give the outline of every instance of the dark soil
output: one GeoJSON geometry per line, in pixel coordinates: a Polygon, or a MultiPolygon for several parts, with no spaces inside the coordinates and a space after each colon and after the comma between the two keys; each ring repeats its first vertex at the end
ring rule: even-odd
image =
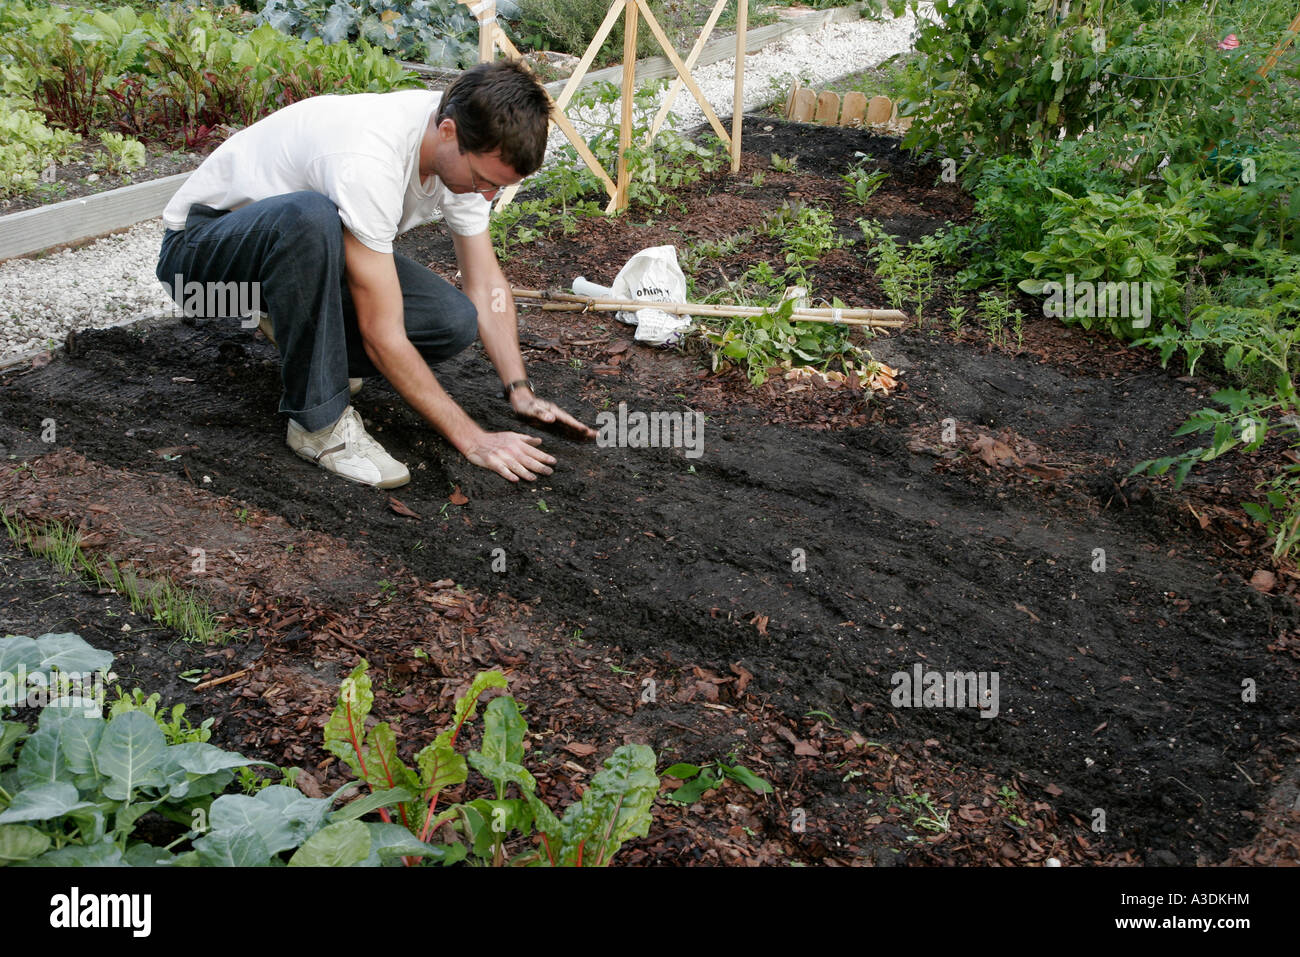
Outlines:
{"type": "MultiPolygon", "coordinates": [[[[537,389],[591,422],[602,408],[705,413],[704,455],[688,460],[680,449],[616,449],[547,436],[556,474],[517,487],[465,462],[380,381],[370,381],[356,402],[380,442],[412,468],[413,481],[395,495],[418,519],[394,510],[388,494],[347,484],[296,458],[283,445],[274,348],[229,320],[79,333],[71,356],[0,381],[0,452],[33,461],[36,477],[0,476],[0,487],[22,514],[74,517],[98,489],[187,486],[286,521],[284,530],[345,541],[350,561],[391,567],[355,578],[361,618],[386,606],[373,590],[381,574],[405,583],[398,609],[450,579],[468,589],[473,611],[429,638],[441,675],[467,675],[501,651],[467,652],[465,630],[497,640],[527,605],[530,721],[553,726],[575,699],[555,687],[596,685],[577,721],[601,754],[624,740],[649,740],[666,760],[713,761],[734,750],[778,788],[769,803],[733,791],[724,802],[664,810],[643,849],[660,860],[695,860],[674,834],[699,838],[702,818],[713,822],[713,860],[819,859],[873,861],[1030,862],[1053,856],[1105,862],[1202,863],[1283,859],[1295,846],[1272,825],[1295,770],[1298,707],[1295,575],[1283,569],[1265,593],[1245,581],[1266,565],[1264,543],[1235,505],[1249,494],[1259,460],[1220,463],[1181,492],[1123,478],[1138,460],[1169,453],[1172,433],[1215,387],[1162,370],[1150,355],[1040,319],[1029,319],[1020,348],[996,349],[969,330],[956,337],[931,325],[870,343],[876,357],[903,371],[903,387],[887,398],[773,380],[755,391],[738,374],[710,375],[699,359],[628,344],[630,331],[609,318],[527,311],[519,326],[537,389]],[[972,708],[892,706],[892,675],[924,670],[998,673],[999,714],[986,720],[972,708]],[[49,457],[38,436],[45,417],[57,420],[59,447],[127,472],[70,488],[83,467],[49,457]],[[916,827],[916,793],[952,811],[951,833],[928,835],[916,827]],[[670,681],[652,705],[636,696],[651,675],[670,681]],[[795,807],[819,824],[797,837],[785,828],[795,807]],[[996,798],[1010,786],[1015,817],[996,798]],[[1271,851],[1250,849],[1267,830],[1271,851]]],[[[705,181],[684,195],[684,214],[584,221],[576,236],[537,243],[505,265],[518,286],[566,286],[577,274],[608,283],[627,256],[644,246],[731,234],[790,197],[832,206],[846,237],[864,214],[910,239],[968,216],[969,200],[881,137],[759,120],[747,135],[745,176],[705,181]],[[859,150],[892,173],[866,211],[844,201],[838,176],[859,150]],[[799,157],[797,172],[751,181],[771,152],[799,157]]],[[[333,682],[370,642],[368,622],[336,615],[352,600],[342,586],[316,593],[312,639],[334,662],[283,718],[268,716],[258,699],[275,677],[247,689],[242,728],[318,739],[333,682]]],[[[486,428],[517,430],[490,364],[477,348],[436,370],[452,395],[486,428]]],[[[862,249],[850,246],[814,269],[815,294],[857,305],[887,305],[862,249]]],[[[407,234],[398,247],[452,276],[450,241],[436,227],[407,234]]],[[[227,584],[294,599],[294,586],[279,571],[259,586],[247,571],[227,584]]],[[[729,276],[775,251],[756,242],[721,264],[729,276]]],[[[401,610],[376,646],[398,661],[401,610]]],[[[283,545],[250,540],[253,567],[283,545]]],[[[930,315],[957,298],[944,283],[930,315]]],[[[266,602],[254,618],[276,634],[266,602]]],[[[446,708],[446,685],[425,708],[446,708]]],[[[119,506],[118,523],[145,525],[119,506]]]]}
{"type": "Polygon", "coordinates": [[[84,140],[73,147],[77,157],[69,162],[56,165],[52,182],[41,181],[32,191],[0,200],[0,215],[16,212],[98,193],[194,170],[200,165],[206,154],[171,151],[159,153],[146,147],[146,165],[127,174],[108,172],[106,168],[107,151],[96,142],[84,140]]]}

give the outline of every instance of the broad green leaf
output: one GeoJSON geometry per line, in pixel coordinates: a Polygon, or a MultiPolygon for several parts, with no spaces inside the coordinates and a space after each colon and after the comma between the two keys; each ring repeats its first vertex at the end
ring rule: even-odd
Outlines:
{"type": "Polygon", "coordinates": [[[480,854],[504,839],[509,834],[516,831],[525,836],[532,832],[533,820],[533,813],[527,802],[522,799],[478,799],[462,806],[474,809],[483,820],[483,827],[480,835],[483,839],[482,850],[476,839],[475,853],[480,854]]]}
{"type": "Polygon", "coordinates": [[[51,841],[48,835],[28,825],[0,825],[0,866],[32,859],[42,854],[49,848],[51,841]]]}
{"type": "Polygon", "coordinates": [[[394,857],[421,857],[444,866],[464,860],[465,854],[464,844],[426,844],[399,824],[391,824],[367,822],[364,827],[370,834],[370,856],[366,863],[382,863],[394,857]]]}
{"type": "Polygon", "coordinates": [[[316,833],[303,844],[289,861],[289,866],[336,867],[352,866],[363,863],[369,857],[371,849],[370,832],[364,823],[354,820],[331,824],[316,833]]]}
{"type": "Polygon", "coordinates": [[[61,745],[62,732],[61,727],[65,722],[60,721],[39,728],[24,741],[17,763],[17,771],[20,782],[25,788],[45,783],[68,781],[71,776],[61,745]]]}
{"type": "MultiPolygon", "coordinates": [[[[15,676],[20,670],[27,674],[40,671],[43,656],[35,640],[27,636],[12,636],[0,639],[0,675],[7,673],[15,676]]],[[[0,705],[14,705],[8,695],[0,696],[0,705]]],[[[15,689],[17,694],[25,698],[25,689],[15,689]]],[[[12,683],[8,686],[0,682],[0,691],[12,686],[12,683]]]]}
{"type": "Polygon", "coordinates": [[[286,818],[302,829],[302,839],[319,829],[323,824],[333,801],[325,798],[308,798],[296,789],[281,785],[273,785],[258,792],[254,799],[275,809],[286,818]]]}
{"type": "Polygon", "coordinates": [[[126,863],[134,867],[159,867],[172,866],[176,860],[176,855],[162,847],[158,847],[145,843],[137,843],[128,848],[125,854],[126,863]]]}
{"type": "Polygon", "coordinates": [[[164,736],[156,721],[142,712],[128,712],[113,718],[105,728],[96,752],[96,757],[100,771],[110,779],[103,785],[105,795],[115,800],[131,801],[133,792],[140,787],[161,784],[163,779],[158,767],[167,748],[164,736]]]}
{"type": "Polygon", "coordinates": [[[167,759],[189,773],[197,775],[205,775],[214,773],[220,770],[255,765],[274,766],[266,762],[247,758],[235,752],[226,751],[213,745],[202,742],[191,742],[168,746],[166,753],[167,759]]]}
{"type": "Polygon", "coordinates": [[[765,794],[772,793],[773,789],[771,785],[748,769],[742,766],[725,766],[724,771],[727,777],[745,785],[758,794],[765,794]]]}
{"type": "Polygon", "coordinates": [[[246,827],[251,828],[256,832],[269,856],[298,846],[307,836],[297,831],[294,824],[276,809],[247,795],[222,795],[212,803],[209,814],[209,825],[213,834],[232,833],[246,827]]]}
{"type": "Polygon", "coordinates": [[[665,769],[661,773],[665,776],[672,777],[685,780],[699,774],[701,770],[701,766],[687,763],[677,763],[665,769]]]}
{"type": "Polygon", "coordinates": [[[605,763],[605,770],[595,775],[580,800],[569,806],[562,820],[563,842],[558,861],[563,867],[580,863],[584,866],[607,865],[625,840],[648,833],[651,822],[650,810],[660,785],[655,770],[655,752],[646,745],[623,745],[605,763]]]}
{"type": "Polygon", "coordinates": [[[474,716],[479,697],[490,688],[506,689],[508,681],[500,671],[493,670],[479,673],[473,680],[466,694],[457,700],[451,726],[450,742],[454,743],[456,735],[463,724],[474,716]]]}
{"type": "Polygon", "coordinates": [[[686,782],[679,788],[667,795],[670,800],[691,804],[697,801],[706,793],[716,787],[721,781],[721,776],[711,769],[686,782]]]}
{"type": "Polygon", "coordinates": [[[523,742],[527,731],[527,724],[520,712],[517,702],[511,696],[502,696],[492,700],[484,709],[482,745],[480,749],[484,756],[495,760],[522,765],[524,752],[523,742]]]}
{"type": "Polygon", "coordinates": [[[381,722],[371,729],[367,738],[366,757],[367,783],[376,791],[406,786],[414,792],[419,786],[418,778],[400,759],[397,753],[396,737],[388,722],[381,722]]]}
{"type": "Polygon", "coordinates": [[[254,826],[246,825],[211,832],[193,842],[200,864],[209,867],[255,867],[268,866],[272,855],[254,826]]]}
{"type": "Polygon", "coordinates": [[[431,845],[420,841],[400,824],[379,822],[364,822],[370,838],[371,856],[378,859],[372,863],[380,863],[394,857],[424,857],[431,861],[445,865],[464,859],[466,849],[461,845],[431,845]]]}
{"type": "Polygon", "coordinates": [[[84,846],[78,845],[69,846],[47,852],[17,866],[58,867],[114,867],[127,866],[119,848],[110,840],[106,839],[98,843],[84,846]]]}
{"type": "Polygon", "coordinates": [[[532,774],[519,764],[492,759],[477,751],[471,751],[468,756],[469,764],[485,777],[503,787],[511,782],[517,785],[523,790],[533,792],[536,788],[536,781],[532,774]]]}
{"type": "Polygon", "coordinates": [[[455,752],[450,742],[450,731],[444,731],[434,741],[419,752],[416,757],[416,762],[420,772],[421,800],[426,802],[434,795],[446,787],[464,782],[469,777],[465,757],[455,752]]]}
{"type": "Polygon", "coordinates": [[[14,749],[17,743],[27,735],[27,726],[22,722],[0,721],[0,766],[9,763],[12,759],[14,749]]]}
{"type": "Polygon", "coordinates": [[[387,807],[400,803],[413,801],[417,798],[412,792],[404,788],[395,788],[382,791],[376,791],[356,799],[328,816],[331,823],[355,819],[383,807],[387,807]]]}
{"type": "Polygon", "coordinates": [[[41,667],[46,670],[56,668],[63,673],[85,673],[108,672],[115,657],[112,653],[93,648],[79,636],[73,633],[45,634],[35,640],[42,655],[41,667]]]}
{"type": "Polygon", "coordinates": [[[362,659],[351,674],[341,683],[336,706],[324,730],[325,747],[347,765],[356,777],[364,777],[361,770],[361,756],[364,752],[365,720],[373,704],[373,696],[370,679],[367,674],[368,662],[362,659]]]}
{"type": "Polygon", "coordinates": [[[104,720],[87,718],[75,719],[70,718],[60,725],[60,745],[68,769],[75,775],[90,775],[94,781],[99,779],[99,772],[95,756],[105,725],[104,720]]]}

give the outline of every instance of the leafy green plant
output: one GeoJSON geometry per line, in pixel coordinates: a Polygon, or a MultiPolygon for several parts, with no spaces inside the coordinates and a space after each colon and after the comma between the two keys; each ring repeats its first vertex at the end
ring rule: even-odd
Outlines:
{"type": "MultiPolygon", "coordinates": [[[[194,850],[178,857],[169,849],[197,832],[192,830],[164,849],[136,837],[137,822],[151,810],[189,826],[207,815],[217,795],[233,780],[232,769],[259,763],[199,741],[170,744],[155,718],[135,709],[103,719],[98,699],[81,694],[53,700],[40,711],[34,730],[24,722],[8,720],[19,695],[0,700],[0,858],[0,862],[51,865],[150,865],[185,863],[223,863],[217,856],[194,850]]],[[[18,690],[49,683],[56,674],[102,675],[111,664],[113,655],[93,648],[74,634],[11,637],[0,638],[0,688],[18,690]]]]}
{"type": "Polygon", "coordinates": [[[117,698],[109,707],[110,718],[123,714],[134,712],[142,713],[155,720],[169,745],[196,742],[205,743],[211,739],[211,729],[216,719],[207,718],[195,729],[184,715],[186,705],[179,703],[174,705],[169,714],[165,709],[159,710],[161,694],[156,692],[146,697],[142,689],[134,688],[129,695],[124,695],[120,687],[115,687],[117,698]]]}
{"type": "Polygon", "coordinates": [[[121,7],[112,12],[5,4],[0,10],[0,61],[8,59],[2,70],[5,93],[30,100],[52,125],[84,134],[96,129],[191,149],[207,145],[231,126],[244,126],[293,101],[322,93],[383,92],[420,83],[382,50],[365,43],[327,45],[318,39],[307,42],[285,35],[265,24],[247,33],[234,33],[210,13],[173,4],[156,13],[121,7]]]}
{"type": "Polygon", "coordinates": [[[844,192],[847,198],[864,207],[890,174],[884,170],[868,170],[865,165],[870,161],[870,157],[865,157],[850,167],[841,177],[846,184],[844,192]]]}
{"type": "Polygon", "coordinates": [[[338,704],[325,730],[326,747],[372,788],[375,807],[388,822],[387,806],[395,805],[403,827],[423,845],[444,824],[454,821],[465,842],[443,848],[448,860],[472,853],[479,861],[503,864],[507,833],[538,834],[541,846],[523,852],[508,861],[516,865],[606,866],[625,840],[648,833],[651,806],[658,789],[653,750],[641,744],[618,747],[578,801],[557,818],[536,795],[536,779],[521,765],[527,728],[513,697],[494,698],[485,709],[482,748],[464,756],[455,751],[457,737],[476,711],[479,698],[490,688],[504,689],[507,683],[501,672],[483,672],[475,678],[466,694],[457,700],[451,724],[415,756],[415,768],[408,767],[398,756],[395,732],[387,722],[364,728],[373,700],[364,658],[340,687],[338,704]],[[493,784],[497,798],[482,798],[438,810],[441,792],[466,781],[471,766],[493,784]],[[520,797],[505,797],[512,784],[520,797]]]}
{"type": "Polygon", "coordinates": [[[928,792],[924,794],[913,792],[899,800],[912,816],[914,827],[935,833],[945,833],[951,830],[950,816],[952,810],[945,810],[940,814],[928,792]]]}
{"type": "Polygon", "coordinates": [[[977,313],[980,321],[988,333],[993,346],[1005,348],[1008,344],[1007,333],[1009,328],[1019,328],[1023,321],[1023,313],[1018,309],[1013,309],[1012,301],[1007,295],[989,291],[979,292],[977,313]]]}
{"type": "MultiPolygon", "coordinates": [[[[1020,288],[1035,295],[1045,289],[1044,279],[1064,283],[1069,276],[1087,282],[1151,284],[1154,315],[1166,319],[1181,318],[1182,273],[1194,260],[1198,249],[1215,238],[1205,229],[1209,215],[1183,201],[1151,202],[1144,188],[1136,189],[1121,197],[1092,192],[1078,199],[1054,188],[1050,191],[1061,201],[1048,215],[1042,249],[1022,254],[1025,261],[1033,265],[1036,279],[1020,281],[1020,288]]],[[[1088,311],[1077,314],[1067,308],[1061,318],[1068,322],[1077,321],[1085,328],[1101,325],[1117,337],[1132,339],[1142,337],[1142,325],[1135,323],[1135,316],[1097,316],[1088,311]]]]}
{"type": "Polygon", "coordinates": [[[73,145],[80,141],[80,136],[67,130],[48,128],[41,113],[15,107],[12,100],[0,96],[0,197],[27,192],[37,185],[44,170],[71,157],[73,145]]]}
{"type": "Polygon", "coordinates": [[[886,233],[878,223],[864,219],[858,221],[865,240],[871,247],[869,254],[875,261],[875,270],[890,303],[898,310],[910,305],[916,314],[918,325],[924,325],[924,307],[933,294],[936,264],[943,258],[945,246],[944,230],[924,237],[904,247],[900,247],[895,237],[886,233]]]}
{"type": "Polygon", "coordinates": [[[146,162],[146,152],[143,144],[137,140],[117,133],[100,132],[100,140],[106,152],[104,164],[108,171],[114,173],[128,173],[144,166],[146,162]]]}
{"type": "Polygon", "coordinates": [[[756,794],[765,795],[772,792],[772,786],[765,780],[743,766],[718,761],[703,765],[677,763],[663,770],[664,775],[683,780],[683,785],[667,796],[671,800],[691,805],[699,800],[709,791],[719,787],[725,779],[730,779],[747,787],[756,794]]]}
{"type": "MultiPolygon", "coordinates": [[[[1290,257],[1289,270],[1267,283],[1241,285],[1236,301],[1208,303],[1197,308],[1185,330],[1169,324],[1141,343],[1159,349],[1164,365],[1178,352],[1185,353],[1190,374],[1207,351],[1219,355],[1226,371],[1256,370],[1273,378],[1270,391],[1221,389],[1210,398],[1222,408],[1204,408],[1193,414],[1174,435],[1210,434],[1210,447],[1199,446],[1177,455],[1145,461],[1135,466],[1130,474],[1162,475],[1174,470],[1176,488],[1180,486],[1197,463],[1211,461],[1235,448],[1253,452],[1262,446],[1274,418],[1295,427],[1300,421],[1300,400],[1290,366],[1300,339],[1300,258],[1290,257]]],[[[1264,498],[1259,502],[1242,504],[1249,515],[1267,528],[1274,542],[1275,562],[1294,554],[1300,543],[1300,468],[1291,462],[1259,486],[1264,498]]],[[[1300,448],[1300,428],[1296,431],[1291,448],[1300,448]]]]}
{"type": "Polygon", "coordinates": [[[970,310],[966,307],[957,304],[948,307],[949,323],[951,329],[954,334],[960,336],[962,332],[964,319],[970,310]]]}
{"type": "Polygon", "coordinates": [[[772,169],[779,173],[792,173],[796,171],[797,167],[797,156],[792,156],[788,158],[784,158],[776,153],[772,153],[770,157],[770,164],[772,169]]]}
{"type": "Polygon", "coordinates": [[[712,347],[711,364],[715,372],[725,363],[734,362],[755,386],[764,384],[771,368],[778,365],[807,364],[825,366],[837,359],[850,370],[856,361],[865,367],[871,360],[864,350],[852,343],[848,327],[818,323],[795,324],[791,319],[795,303],[791,298],[766,309],[758,317],[735,317],[721,327],[701,326],[699,335],[712,347]]]}

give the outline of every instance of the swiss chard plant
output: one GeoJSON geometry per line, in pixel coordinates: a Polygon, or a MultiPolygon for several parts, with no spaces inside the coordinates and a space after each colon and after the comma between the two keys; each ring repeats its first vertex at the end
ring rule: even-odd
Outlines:
{"type": "Polygon", "coordinates": [[[522,765],[527,726],[513,697],[499,696],[486,705],[481,748],[462,756],[454,746],[486,690],[506,688],[506,679],[499,671],[481,672],[456,704],[449,726],[415,755],[413,768],[399,758],[395,731],[386,721],[365,727],[374,699],[364,659],[341,685],[337,705],[325,731],[325,746],[372,788],[381,817],[408,831],[423,846],[448,823],[461,835],[461,842],[442,846],[445,857],[472,855],[479,863],[554,866],[606,866],[625,840],[648,833],[651,807],[659,787],[653,750],[641,744],[618,747],[579,799],[558,818],[536,794],[536,780],[522,765]],[[443,792],[466,782],[471,767],[490,782],[496,795],[439,807],[443,792]],[[510,834],[525,837],[536,834],[539,844],[506,860],[504,847],[510,834]],[[387,806],[391,804],[398,814],[394,822],[387,806]],[[389,800],[391,795],[405,795],[402,801],[389,800]]]}

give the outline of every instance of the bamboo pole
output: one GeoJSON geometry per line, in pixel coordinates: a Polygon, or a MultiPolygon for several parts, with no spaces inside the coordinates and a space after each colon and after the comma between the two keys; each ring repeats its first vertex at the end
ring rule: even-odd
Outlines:
{"type": "Polygon", "coordinates": [[[748,8],[748,0],[737,0],[737,24],[736,28],[737,48],[734,77],[733,108],[731,142],[731,170],[733,174],[739,172],[741,160],[741,146],[743,122],[744,102],[743,98],[748,8]]]}
{"type": "MultiPolygon", "coordinates": [[[[599,297],[590,297],[550,291],[512,288],[512,295],[517,300],[533,300],[539,302],[544,311],[634,311],[645,308],[653,308],[676,315],[685,314],[718,317],[758,317],[772,312],[773,308],[720,304],[706,304],[645,302],[599,297]]],[[[793,310],[791,321],[811,322],[891,328],[903,327],[908,317],[902,311],[866,308],[805,308],[793,310]]]]}

